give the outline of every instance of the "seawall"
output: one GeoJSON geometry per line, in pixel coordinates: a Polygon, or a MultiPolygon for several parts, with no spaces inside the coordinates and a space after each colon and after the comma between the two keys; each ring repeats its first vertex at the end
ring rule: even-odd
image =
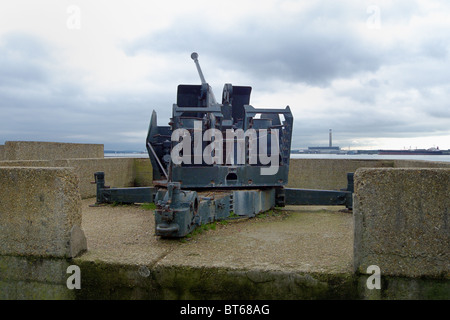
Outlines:
{"type": "Polygon", "coordinates": [[[103,145],[99,144],[64,143],[54,142],[22,141],[6,141],[3,147],[3,160],[53,160],[79,158],[103,158],[104,153],[104,149],[103,145]]]}
{"type": "MultiPolygon", "coordinates": [[[[80,180],[80,192],[83,199],[96,196],[96,187],[91,183],[94,179],[94,172],[101,171],[105,172],[106,184],[112,187],[152,186],[152,168],[148,158],[103,158],[103,145],[54,143],[48,142],[37,142],[9,141],[4,146],[0,146],[0,166],[35,167],[73,167],[80,180]],[[26,158],[17,158],[23,154],[26,158]],[[14,153],[14,157],[6,156],[14,153]],[[35,159],[29,159],[33,154],[35,159]],[[28,147],[32,151],[26,151],[28,147]],[[2,161],[2,151],[4,156],[2,161]]],[[[339,190],[347,187],[347,173],[354,172],[360,168],[450,168],[450,163],[414,160],[362,160],[340,159],[291,159],[287,187],[296,188],[331,190],[339,190]]]]}
{"type": "Polygon", "coordinates": [[[438,162],[415,160],[369,160],[335,159],[290,159],[290,165],[288,187],[295,188],[334,190],[339,190],[347,187],[347,173],[354,172],[360,168],[450,168],[450,163],[444,162],[438,162]]]}
{"type": "Polygon", "coordinates": [[[107,178],[107,184],[113,187],[152,186],[152,168],[148,159],[132,158],[104,158],[103,149],[103,145],[63,143],[18,141],[7,141],[4,146],[0,146],[0,166],[5,167],[67,167],[73,168],[79,179],[79,185],[81,197],[83,198],[95,197],[96,193],[96,186],[90,182],[94,182],[94,173],[98,171],[104,171],[107,178]]]}
{"type": "Polygon", "coordinates": [[[355,172],[354,212],[339,212],[342,208],[294,206],[253,219],[221,225],[188,241],[167,240],[155,237],[153,213],[138,206],[111,206],[89,207],[95,200],[95,185],[90,184],[96,171],[106,171],[106,184],[116,187],[151,185],[151,169],[148,159],[98,158],[85,153],[86,158],[0,161],[0,299],[450,299],[449,234],[448,220],[450,175],[450,164],[421,161],[402,161],[316,160],[291,159],[289,187],[320,189],[340,189],[346,187],[346,172],[355,172]],[[67,287],[69,266],[78,266],[81,271],[82,287],[73,291],[67,287]],[[381,289],[369,289],[367,283],[372,275],[367,268],[374,265],[381,271],[381,289]]]}

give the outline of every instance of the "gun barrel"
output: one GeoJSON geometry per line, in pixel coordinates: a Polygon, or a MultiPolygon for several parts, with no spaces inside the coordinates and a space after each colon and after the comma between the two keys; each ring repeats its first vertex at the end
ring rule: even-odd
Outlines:
{"type": "Polygon", "coordinates": [[[202,84],[206,84],[207,83],[202,72],[198,59],[198,54],[195,52],[194,51],[191,55],[191,57],[194,61],[196,65],[198,71],[202,84]]]}

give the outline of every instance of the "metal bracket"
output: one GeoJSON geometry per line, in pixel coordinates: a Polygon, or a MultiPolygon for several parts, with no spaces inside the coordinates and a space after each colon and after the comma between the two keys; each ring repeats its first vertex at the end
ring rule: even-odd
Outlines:
{"type": "Polygon", "coordinates": [[[107,203],[149,203],[154,202],[155,192],[156,194],[156,188],[152,187],[139,187],[117,188],[110,188],[109,186],[105,186],[105,175],[103,171],[94,173],[96,188],[96,205],[107,203]]]}
{"type": "Polygon", "coordinates": [[[329,206],[338,205],[345,205],[348,209],[352,210],[353,198],[353,173],[347,173],[347,189],[339,191],[333,190],[324,190],[304,189],[284,188],[285,198],[285,204],[288,205],[331,205],[329,206]]]}

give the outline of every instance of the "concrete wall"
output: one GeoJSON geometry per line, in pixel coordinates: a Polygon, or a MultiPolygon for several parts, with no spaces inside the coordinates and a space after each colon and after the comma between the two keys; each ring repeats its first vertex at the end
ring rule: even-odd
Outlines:
{"type": "Polygon", "coordinates": [[[134,186],[134,159],[130,158],[117,158],[115,159],[77,159],[65,160],[68,167],[73,167],[80,179],[80,191],[82,198],[94,197],[96,194],[96,185],[91,183],[94,181],[94,172],[101,171],[105,172],[106,184],[112,187],[129,187],[134,186]]]}
{"type": "Polygon", "coordinates": [[[0,167],[0,255],[49,257],[56,258],[67,258],[74,257],[86,248],[82,243],[84,235],[81,229],[81,201],[78,184],[78,178],[73,169],[69,168],[34,168],[0,167]]]}
{"type": "Polygon", "coordinates": [[[334,190],[338,190],[346,188],[347,184],[347,173],[354,172],[359,168],[450,168],[450,163],[446,162],[440,162],[413,160],[363,160],[341,159],[290,159],[289,179],[287,187],[296,188],[334,190]]]}
{"type": "Polygon", "coordinates": [[[394,167],[394,161],[390,160],[361,160],[339,159],[291,159],[290,162],[289,174],[287,187],[294,188],[336,190],[345,189],[347,186],[347,173],[354,172],[359,168],[365,167],[369,168],[380,167],[394,167]]]}
{"type": "Polygon", "coordinates": [[[151,186],[153,183],[153,170],[149,159],[147,158],[135,158],[134,161],[134,186],[139,187],[151,186]]]}
{"type": "Polygon", "coordinates": [[[125,158],[104,158],[104,147],[100,144],[87,144],[67,143],[45,142],[21,141],[7,141],[4,146],[0,146],[0,166],[35,167],[71,167],[75,169],[75,173],[78,175],[80,192],[82,198],[96,197],[96,186],[90,183],[94,181],[94,173],[98,171],[105,171],[106,184],[113,187],[152,186],[152,170],[149,159],[125,158]]]}
{"type": "MultiPolygon", "coordinates": [[[[113,187],[152,186],[152,168],[148,158],[97,158],[95,159],[75,159],[53,160],[30,160],[0,161],[0,166],[52,167],[73,167],[80,180],[80,193],[83,198],[96,197],[96,186],[90,183],[94,180],[94,173],[98,171],[105,171],[106,185],[113,187]]],[[[289,180],[288,187],[311,189],[339,190],[347,187],[347,172],[354,172],[359,168],[408,167],[450,167],[450,163],[441,162],[399,160],[357,160],[335,159],[291,159],[290,164],[289,180]]]]}
{"type": "MultiPolygon", "coordinates": [[[[52,160],[4,161],[0,161],[0,166],[9,167],[11,166],[16,167],[72,167],[79,179],[79,189],[82,198],[96,197],[96,185],[90,183],[94,181],[94,173],[98,171],[104,171],[105,173],[107,186],[116,187],[129,187],[134,186],[135,173],[134,165],[135,159],[131,158],[105,158],[103,159],[79,159],[57,160],[52,160]]],[[[145,181],[142,177],[141,184],[145,181]]]]}
{"type": "Polygon", "coordinates": [[[91,144],[69,143],[47,142],[23,141],[6,141],[4,147],[4,160],[53,160],[62,159],[85,158],[104,158],[104,146],[101,144],[91,144]]]}
{"type": "Polygon", "coordinates": [[[369,265],[377,265],[380,269],[382,275],[392,276],[450,278],[449,250],[450,246],[450,229],[448,216],[450,208],[450,169],[414,169],[358,169],[355,174],[355,188],[353,213],[354,217],[354,267],[356,272],[365,273],[369,265]]]}
{"type": "Polygon", "coordinates": [[[67,268],[74,263],[66,259],[51,259],[36,257],[4,256],[0,255],[0,300],[71,300],[76,298],[75,290],[69,290],[66,284],[67,278],[71,275],[67,273],[67,268]]]}
{"type": "MultiPolygon", "coordinates": [[[[95,185],[90,184],[96,171],[105,171],[106,183],[114,187],[138,185],[148,185],[151,181],[151,167],[148,159],[122,158],[88,159],[0,161],[0,299],[73,299],[76,292],[67,289],[65,280],[69,277],[65,269],[74,262],[70,258],[83,251],[87,246],[81,226],[81,193],[86,197],[95,196],[95,185]]],[[[369,265],[379,265],[382,276],[403,277],[426,277],[449,279],[449,235],[448,212],[450,205],[450,164],[419,161],[312,160],[306,159],[292,159],[291,163],[290,184],[295,187],[321,189],[340,189],[346,186],[346,172],[355,172],[354,234],[354,268],[356,272],[365,274],[369,265]],[[446,169],[425,169],[426,166],[448,167],[446,169]],[[399,165],[412,168],[398,169],[399,165]]],[[[415,282],[405,280],[412,289],[417,291],[415,282]]],[[[96,277],[90,285],[97,286],[96,277]]],[[[389,288],[394,287],[390,281],[389,288]]]]}
{"type": "Polygon", "coordinates": [[[394,160],[394,167],[397,168],[450,168],[450,162],[429,161],[417,160],[394,160]]]}
{"type": "Polygon", "coordinates": [[[66,281],[69,276],[66,269],[73,264],[70,259],[75,257],[87,249],[87,242],[81,227],[81,204],[77,176],[72,168],[54,168],[0,167],[0,299],[74,299],[75,295],[74,291],[67,288],[66,281]]]}

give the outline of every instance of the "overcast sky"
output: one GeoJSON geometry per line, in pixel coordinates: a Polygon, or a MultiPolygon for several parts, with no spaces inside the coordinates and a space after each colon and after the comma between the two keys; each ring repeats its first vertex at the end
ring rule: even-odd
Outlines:
{"type": "Polygon", "coordinates": [[[419,0],[369,1],[230,0],[224,1],[143,1],[58,0],[48,1],[3,1],[0,5],[0,143],[17,140],[101,143],[106,149],[123,150],[145,150],[145,139],[152,110],[158,111],[158,125],[167,125],[178,84],[199,84],[200,80],[190,54],[196,50],[206,79],[220,98],[224,83],[252,86],[251,106],[282,109],[289,104],[294,116],[293,148],[328,145],[328,130],[333,129],[333,144],[345,149],[414,148],[431,148],[450,149],[450,1],[419,0]]]}

